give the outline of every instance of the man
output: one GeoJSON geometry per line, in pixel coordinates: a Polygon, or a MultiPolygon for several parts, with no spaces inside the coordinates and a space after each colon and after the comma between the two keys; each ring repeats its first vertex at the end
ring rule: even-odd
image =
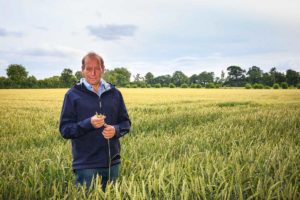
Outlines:
{"type": "Polygon", "coordinates": [[[71,139],[73,160],[72,166],[76,176],[76,188],[80,185],[85,185],[89,188],[93,179],[98,175],[102,177],[102,189],[104,190],[108,181],[115,181],[119,174],[120,158],[120,145],[119,138],[129,132],[131,124],[121,93],[112,85],[106,82],[101,78],[104,72],[104,62],[101,56],[91,52],[82,58],[82,71],[83,77],[80,82],[70,89],[65,95],[60,120],[60,124],[59,128],[62,136],[66,139],[71,139]],[[102,114],[102,116],[97,114],[96,113],[102,114]]]}

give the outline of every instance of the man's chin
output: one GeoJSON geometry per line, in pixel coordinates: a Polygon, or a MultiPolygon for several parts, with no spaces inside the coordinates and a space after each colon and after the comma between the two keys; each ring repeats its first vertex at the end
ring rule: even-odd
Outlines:
{"type": "Polygon", "coordinates": [[[89,84],[93,85],[97,85],[101,82],[98,80],[96,81],[91,81],[91,83],[89,84]]]}

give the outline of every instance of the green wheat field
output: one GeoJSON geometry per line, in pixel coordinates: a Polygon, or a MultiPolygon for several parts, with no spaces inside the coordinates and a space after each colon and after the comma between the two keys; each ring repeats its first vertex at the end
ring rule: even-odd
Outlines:
{"type": "Polygon", "coordinates": [[[58,130],[60,113],[63,99],[66,89],[44,89],[0,90],[0,199],[165,199],[300,199],[300,90],[293,89],[285,90],[207,89],[171,89],[165,88],[155,89],[148,88],[144,89],[121,89],[132,121],[132,131],[121,139],[122,151],[121,175],[115,185],[109,185],[105,194],[101,189],[98,178],[94,190],[87,192],[82,188],[76,190],[75,179],[71,166],[71,142],[63,139],[58,130]]]}

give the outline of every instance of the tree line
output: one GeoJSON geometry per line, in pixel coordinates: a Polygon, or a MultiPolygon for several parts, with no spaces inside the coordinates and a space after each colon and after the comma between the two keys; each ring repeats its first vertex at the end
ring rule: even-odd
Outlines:
{"type": "MultiPolygon", "coordinates": [[[[215,76],[214,72],[210,72],[204,71],[198,74],[194,74],[190,77],[186,75],[181,71],[176,71],[171,75],[161,75],[156,77],[150,72],[146,73],[144,77],[139,74],[133,75],[133,81],[130,80],[132,74],[125,68],[121,67],[110,70],[106,70],[103,78],[107,81],[119,87],[144,87],[170,87],[172,88],[177,87],[188,88],[186,87],[199,88],[204,87],[208,88],[231,87],[261,88],[280,88],[295,87],[300,88],[300,73],[289,68],[285,73],[277,71],[275,67],[271,68],[268,72],[264,72],[259,67],[255,66],[250,67],[248,70],[243,69],[239,66],[229,66],[227,69],[227,76],[223,70],[222,70],[220,78],[215,76]]],[[[0,77],[0,88],[63,88],[70,87],[80,80],[82,77],[81,71],[77,71],[74,73],[70,68],[64,68],[60,75],[54,76],[39,80],[33,76],[29,76],[24,66],[17,64],[11,64],[6,68],[7,77],[0,77]]]]}

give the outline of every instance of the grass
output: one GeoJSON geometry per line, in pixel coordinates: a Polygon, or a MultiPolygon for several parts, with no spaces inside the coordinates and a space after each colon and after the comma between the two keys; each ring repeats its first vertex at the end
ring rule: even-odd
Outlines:
{"type": "MultiPolygon", "coordinates": [[[[70,141],[64,140],[58,132],[59,116],[65,89],[23,90],[0,90],[0,199],[113,199],[300,199],[300,90],[292,90],[200,89],[150,89],[121,89],[133,124],[131,133],[122,138],[122,158],[121,175],[115,186],[109,186],[104,194],[99,187],[87,194],[82,190],[76,190],[71,165],[71,148],[70,141]]],[[[100,185],[97,179],[95,184],[100,185]]]]}

